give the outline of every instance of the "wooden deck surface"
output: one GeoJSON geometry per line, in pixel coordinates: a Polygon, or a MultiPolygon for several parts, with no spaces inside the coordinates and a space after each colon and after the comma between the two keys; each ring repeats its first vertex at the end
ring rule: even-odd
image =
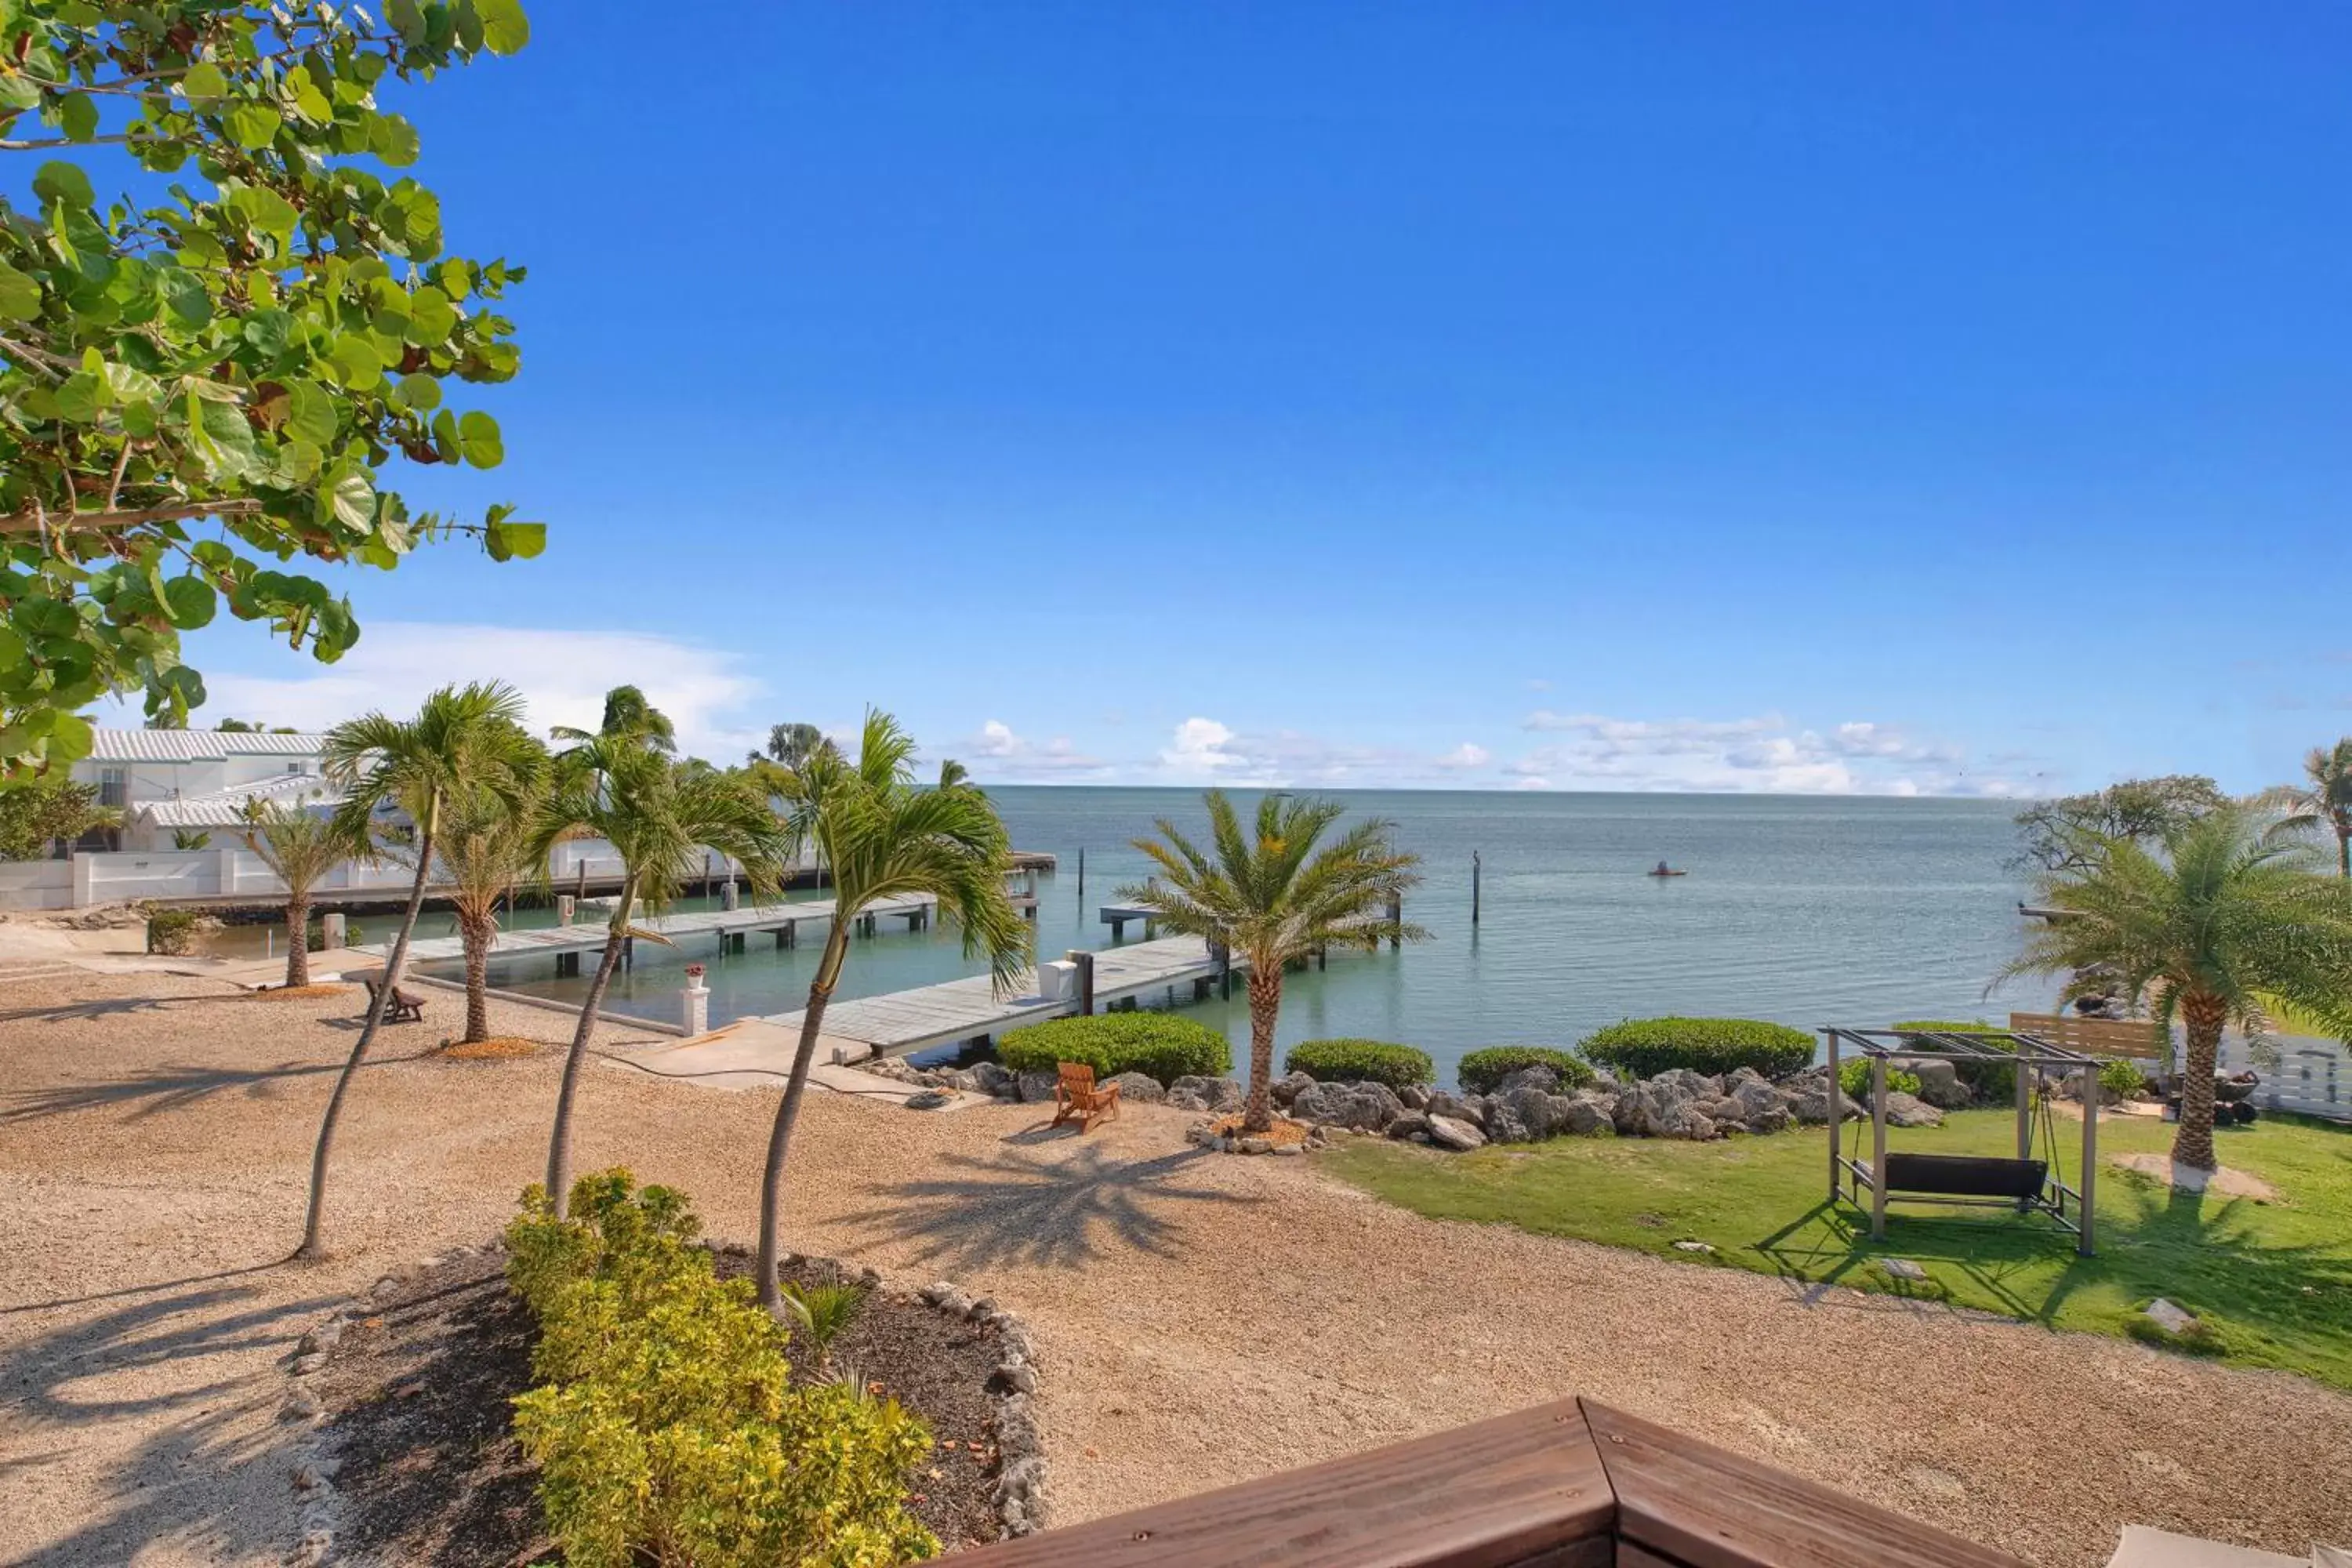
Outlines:
{"type": "MultiPolygon", "coordinates": [[[[1012,994],[995,996],[987,975],[969,977],[873,997],[836,1001],[827,1006],[823,1024],[824,1036],[866,1045],[881,1055],[897,1055],[964,1040],[1076,1011],[1076,999],[1042,997],[1034,971],[1024,973],[1012,994]]],[[[1095,955],[1095,997],[1097,1009],[1128,996],[1139,996],[1216,975],[1218,967],[1200,938],[1175,937],[1097,951],[1095,955]]],[[[796,1031],[802,1012],[770,1016],[770,1021],[796,1031]]]]}

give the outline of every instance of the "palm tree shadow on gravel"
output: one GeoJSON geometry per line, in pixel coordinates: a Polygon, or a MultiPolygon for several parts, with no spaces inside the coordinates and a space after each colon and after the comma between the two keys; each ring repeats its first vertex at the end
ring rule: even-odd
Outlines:
{"type": "MultiPolygon", "coordinates": [[[[168,1065],[129,1078],[11,1092],[0,1107],[0,1125],[114,1106],[130,1106],[129,1118],[134,1120],[186,1109],[216,1093],[239,1089],[255,1098],[268,1097],[282,1082],[341,1072],[341,1062],[289,1061],[269,1068],[236,1068],[187,1064],[168,1065]]],[[[408,1056],[373,1058],[363,1067],[373,1068],[418,1059],[430,1053],[423,1051],[408,1056]]]]}
{"type": "Polygon", "coordinates": [[[919,1258],[962,1270],[1011,1266],[1076,1268],[1101,1257],[1103,1237],[1151,1257],[1174,1258],[1184,1248],[1184,1226],[1174,1211],[1185,1205],[1255,1205],[1263,1200],[1217,1189],[1181,1184],[1173,1179],[1205,1154],[1194,1149],[1146,1160],[1119,1160],[1091,1146],[1066,1160],[1046,1162],[1011,1156],[993,1161],[956,1154],[942,1161],[955,1174],[870,1187],[882,1205],[853,1216],[919,1243],[919,1258]]]}
{"type": "Polygon", "coordinates": [[[227,1475],[258,1465],[271,1485],[283,1489],[289,1428],[273,1419],[254,1423],[247,1415],[257,1398],[274,1402],[283,1394],[282,1378],[241,1370],[218,1377],[202,1376],[150,1394],[108,1396],[91,1379],[262,1348],[290,1347],[293,1336],[341,1297],[329,1295],[281,1302],[262,1301],[249,1288],[210,1285],[156,1296],[23,1340],[0,1355],[0,1399],[9,1407],[12,1428],[28,1451],[60,1456],[85,1451],[84,1428],[149,1415],[169,1420],[109,1461],[99,1487],[120,1505],[17,1560],[27,1568],[69,1568],[92,1563],[125,1562],[155,1542],[199,1538],[225,1560],[273,1557],[283,1548],[277,1514],[236,1508],[236,1488],[218,1491],[179,1484],[191,1475],[227,1475]]]}

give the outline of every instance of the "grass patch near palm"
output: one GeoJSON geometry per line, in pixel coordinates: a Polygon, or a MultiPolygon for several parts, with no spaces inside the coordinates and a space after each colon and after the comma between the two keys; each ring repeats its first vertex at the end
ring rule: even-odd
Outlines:
{"type": "MultiPolygon", "coordinates": [[[[2103,1118],[2097,1257],[2077,1258],[2073,1237],[2037,1215],[1892,1207],[1885,1243],[1871,1244],[1865,1216],[1826,1202],[1828,1155],[1822,1129],[1703,1144],[1652,1140],[1564,1140],[1453,1155],[1373,1140],[1350,1142],[1325,1156],[1326,1169],[1374,1195],[1433,1217],[1486,1222],[1646,1251],[1675,1261],[1921,1297],[2069,1330],[2147,1337],[2132,1326],[2148,1299],[2163,1295],[2201,1317],[2211,1331],[2195,1349],[2242,1364],[2280,1368],[2352,1390],[2352,1129],[2280,1116],[2216,1134],[2222,1163],[2263,1177],[2280,1195],[2274,1203],[2181,1192],[2106,1163],[2104,1155],[2168,1150],[2172,1128],[2149,1119],[2103,1118]],[[1888,1258],[1907,1258],[1926,1269],[1926,1280],[1902,1281],[1874,1266],[1888,1258]],[[1676,1250],[1675,1241],[1706,1241],[1712,1253],[1676,1250]]],[[[1890,1146],[1921,1152],[2013,1155],[2014,1121],[2006,1110],[1956,1112],[1941,1129],[1892,1130],[1890,1146]]],[[[2079,1156],[2079,1123],[2060,1122],[2061,1169],[2072,1183],[2079,1156]]]]}

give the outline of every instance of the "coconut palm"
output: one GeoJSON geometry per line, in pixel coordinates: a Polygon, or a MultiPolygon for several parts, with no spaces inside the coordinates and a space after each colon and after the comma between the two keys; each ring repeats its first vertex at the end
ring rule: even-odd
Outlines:
{"type": "Polygon", "coordinates": [[[288,940],[287,987],[299,987],[310,984],[307,929],[312,889],[331,870],[347,859],[372,858],[374,848],[363,835],[353,834],[343,817],[255,799],[248,802],[243,836],[246,844],[288,889],[285,919],[288,940]]]}
{"type": "Polygon", "coordinates": [[[984,792],[964,781],[960,765],[945,764],[936,787],[919,786],[913,773],[914,743],[889,715],[869,710],[855,763],[832,745],[816,747],[797,769],[769,773],[796,843],[814,843],[836,886],[836,908],[809,993],[793,1061],[773,1126],[763,1175],[758,1262],[760,1299],[780,1320],[787,1310],[779,1288],[777,1239],[782,1170],[826,1007],[841,976],[854,921],[869,904],[893,895],[930,894],[961,931],[966,957],[985,955],[996,993],[1008,992],[1027,967],[1031,954],[1031,930],[1013,903],[1005,881],[1012,866],[1009,834],[984,792]]]}
{"type": "Polygon", "coordinates": [[[2261,998],[2273,995],[2339,1028],[2352,1024],[2352,891],[2341,879],[2318,875],[2316,852],[2282,834],[2277,816],[2259,807],[2230,803],[2167,829],[2155,851],[2126,838],[2099,841],[2084,870],[2051,875],[2039,885],[2039,901],[2063,912],[2037,931],[2003,976],[2071,974],[2088,969],[2119,980],[2134,1004],[2146,1004],[2167,1028],[2177,1016],[2185,1026],[2180,1118],[2171,1156],[2181,1164],[2213,1170],[2214,1083],[2221,1036],[2232,1023],[2259,1037],[2268,1026],[2261,998]]]}
{"type": "Polygon", "coordinates": [[[1159,868],[1145,883],[1119,889],[1118,898],[1154,910],[1157,925],[1201,938],[1246,962],[1252,1037],[1250,1079],[1242,1131],[1260,1133],[1273,1127],[1272,1081],[1275,1038],[1286,964],[1305,959],[1332,941],[1423,940],[1427,932],[1391,917],[1391,910],[1404,889],[1417,883],[1418,857],[1395,849],[1391,823],[1375,818],[1360,823],[1318,849],[1323,836],[1345,812],[1339,803],[1269,794],[1258,804],[1254,834],[1245,833],[1235,807],[1223,790],[1206,793],[1213,859],[1166,818],[1156,823],[1160,837],[1133,842],[1159,868]]]}
{"type": "Polygon", "coordinates": [[[688,766],[654,749],[640,729],[589,738],[557,758],[558,786],[540,824],[542,847],[565,835],[595,835],[612,843],[623,860],[623,882],[610,916],[604,947],[583,1005],[562,1079],[547,1163],[545,1189],[560,1217],[567,1211],[571,1185],[572,1105],[603,998],[627,944],[632,940],[667,941],[632,924],[638,905],[657,910],[672,900],[684,880],[703,868],[708,851],[740,860],[755,896],[773,891],[780,882],[792,842],[763,795],[740,777],[688,766]]]}
{"type": "Polygon", "coordinates": [[[2315,747],[2305,758],[2305,784],[2282,786],[2266,793],[2263,802],[2288,811],[2287,824],[2295,826],[2326,826],[2336,839],[2339,876],[2352,879],[2352,737],[2345,737],[2330,747],[2315,747]]]}
{"type": "Polygon", "coordinates": [[[304,1237],[296,1256],[313,1258],[323,1256],[322,1226],[328,1164],[340,1113],[352,1081],[372,1047],[402,973],[432,865],[436,835],[449,803],[481,790],[520,803],[528,794],[543,752],[521,726],[523,701],[511,686],[494,682],[441,689],[426,698],[415,720],[394,720],[376,710],[331,730],[321,750],[325,774],[346,793],[338,826],[356,842],[373,842],[375,814],[384,805],[397,805],[410,819],[415,871],[407,901],[374,998],[329,1100],[315,1149],[304,1237]]]}
{"type": "Polygon", "coordinates": [[[566,726],[555,726],[551,731],[554,738],[579,744],[598,737],[635,742],[650,751],[667,754],[675,751],[675,730],[671,719],[652,706],[641,689],[634,685],[623,685],[611,689],[604,699],[599,728],[594,733],[566,726]]]}
{"type": "Polygon", "coordinates": [[[498,908],[502,898],[510,901],[517,884],[543,879],[550,844],[540,822],[545,796],[536,786],[520,800],[510,800],[489,791],[476,791],[446,807],[436,847],[463,945],[467,992],[467,1014],[463,1044],[488,1039],[488,974],[489,955],[498,930],[498,908]]]}

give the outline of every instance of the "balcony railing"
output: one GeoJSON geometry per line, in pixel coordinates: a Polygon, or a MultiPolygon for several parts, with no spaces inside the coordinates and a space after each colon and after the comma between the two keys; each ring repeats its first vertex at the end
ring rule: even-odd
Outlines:
{"type": "Polygon", "coordinates": [[[1303,1568],[2021,1568],[2019,1560],[1590,1401],[1571,1399],[1321,1465],[985,1548],[956,1559],[970,1568],[1234,1568],[1265,1563],[1303,1568]]]}

